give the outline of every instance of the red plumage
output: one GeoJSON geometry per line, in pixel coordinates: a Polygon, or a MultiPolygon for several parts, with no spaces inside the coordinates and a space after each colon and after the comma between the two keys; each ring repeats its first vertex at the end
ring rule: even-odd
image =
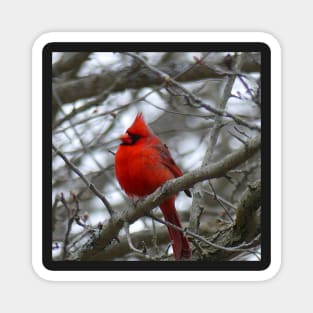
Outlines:
{"type": "MultiPolygon", "coordinates": [[[[168,180],[184,175],[172,158],[168,149],[162,142],[149,128],[146,124],[140,112],[133,123],[120,138],[122,142],[117,151],[115,158],[115,171],[118,181],[129,197],[142,197],[148,195],[154,191],[168,180]]],[[[173,244],[174,258],[178,260],[191,257],[191,251],[188,240],[181,232],[171,227],[168,227],[169,234],[173,244]]],[[[160,205],[161,210],[164,216],[165,220],[182,228],[175,206],[175,196],[172,196],[160,205]]]]}

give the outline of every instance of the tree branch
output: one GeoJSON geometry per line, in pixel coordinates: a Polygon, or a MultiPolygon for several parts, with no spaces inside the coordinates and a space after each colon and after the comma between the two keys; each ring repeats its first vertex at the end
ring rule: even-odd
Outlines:
{"type": "Polygon", "coordinates": [[[235,231],[242,236],[244,240],[251,240],[254,236],[259,225],[259,218],[257,215],[257,211],[261,205],[261,183],[262,182],[258,181],[254,183],[247,186],[248,187],[242,195],[237,206],[236,222],[234,228],[235,231]]]}
{"type": "Polygon", "coordinates": [[[259,150],[261,142],[260,136],[258,135],[241,148],[232,153],[216,163],[202,167],[183,176],[166,182],[163,186],[159,187],[155,192],[147,196],[144,200],[140,200],[135,207],[131,207],[120,213],[116,213],[108,219],[104,225],[99,237],[90,244],[84,246],[77,259],[84,260],[91,260],[109,244],[113,238],[117,237],[126,220],[130,225],[141,217],[149,213],[151,209],[157,206],[165,200],[171,195],[192,187],[195,183],[209,179],[222,177],[230,170],[241,164],[255,154],[259,150]]]}
{"type": "MultiPolygon", "coordinates": [[[[135,53],[129,52],[125,54],[130,56],[136,60],[142,63],[152,73],[160,78],[162,83],[167,82],[165,83],[170,84],[181,91],[184,94],[180,95],[183,96],[187,99],[189,104],[194,107],[200,107],[205,109],[215,114],[220,117],[225,117],[230,118],[238,124],[248,127],[252,130],[256,130],[260,132],[261,128],[257,125],[251,124],[242,119],[235,115],[222,109],[216,108],[208,104],[203,102],[201,98],[197,97],[194,93],[191,92],[178,82],[181,78],[181,76],[176,77],[172,78],[172,76],[161,70],[147,63],[144,58],[139,55],[135,53]]],[[[231,75],[228,70],[220,74],[220,77],[227,76],[229,75],[229,79],[230,81],[229,86],[226,87],[230,93],[231,87],[234,81],[237,74],[239,74],[236,67],[235,70],[231,71],[231,75]]],[[[225,102],[225,106],[228,98],[223,99],[225,102]]],[[[240,63],[241,66],[241,60],[240,63]]]]}
{"type": "Polygon", "coordinates": [[[101,200],[107,209],[110,215],[112,216],[114,212],[109,202],[106,198],[95,186],[95,185],[88,181],[88,180],[82,173],[71,161],[67,159],[65,155],[60,151],[52,144],[52,148],[56,153],[56,154],[60,156],[69,167],[78,175],[89,189],[101,200]]]}
{"type": "MultiPolygon", "coordinates": [[[[237,245],[237,248],[243,249],[257,247],[259,246],[261,237],[259,231],[258,226],[260,222],[256,211],[261,205],[261,181],[259,180],[251,184],[250,184],[242,195],[237,205],[236,216],[236,220],[235,224],[229,226],[222,230],[217,232],[209,238],[209,240],[220,246],[229,247],[237,245]]],[[[212,246],[205,249],[205,260],[217,261],[229,260],[239,254],[234,251],[228,251],[216,248],[212,246]]]]}
{"type": "Polygon", "coordinates": [[[63,53],[61,57],[57,62],[52,65],[52,72],[53,76],[58,76],[63,73],[69,71],[76,70],[80,67],[83,62],[87,60],[90,54],[90,52],[65,52],[67,53],[63,53]]]}
{"type": "MultiPolygon", "coordinates": [[[[191,231],[198,233],[200,224],[200,219],[204,206],[204,200],[203,195],[202,188],[201,184],[197,184],[194,188],[193,195],[193,201],[191,209],[189,227],[191,231]]],[[[217,142],[222,123],[222,115],[216,115],[213,127],[209,134],[209,141],[207,149],[203,159],[202,164],[204,166],[208,165],[212,159],[215,146],[217,142]]],[[[236,77],[236,74],[231,74],[226,77],[226,81],[223,93],[221,100],[217,105],[217,109],[225,112],[226,106],[231,94],[236,77]]],[[[240,69],[242,62],[243,58],[241,54],[235,61],[234,69],[236,70],[240,69]]],[[[232,216],[228,214],[228,215],[232,221],[232,216]]],[[[213,186],[211,185],[213,192],[213,186]]],[[[227,214],[229,212],[226,210],[227,214]]]]}
{"type": "Polygon", "coordinates": [[[151,214],[147,215],[155,220],[164,225],[166,225],[180,231],[185,234],[189,235],[193,238],[197,239],[200,242],[204,243],[209,246],[214,248],[228,252],[249,252],[254,253],[254,252],[248,249],[251,245],[250,243],[246,244],[241,244],[237,246],[230,246],[232,247],[222,246],[217,244],[187,229],[184,229],[176,225],[164,220],[158,218],[151,214]]]}
{"type": "MultiPolygon", "coordinates": [[[[63,103],[69,103],[81,99],[89,98],[102,92],[110,87],[113,79],[122,75],[129,69],[124,68],[118,70],[106,71],[100,74],[89,75],[89,76],[56,84],[55,87],[63,103]]],[[[221,78],[227,74],[223,73],[217,72],[205,66],[199,65],[192,67],[189,71],[185,71],[185,64],[164,64],[159,66],[160,71],[165,72],[169,77],[174,77],[180,73],[185,72],[176,80],[180,82],[190,82],[204,79],[221,78]]],[[[137,89],[145,87],[153,86],[162,84],[164,82],[163,78],[146,68],[142,68],[137,71],[128,75],[118,82],[112,91],[113,92],[118,92],[127,89],[137,89]]],[[[247,64],[244,63],[243,70],[249,72],[254,72],[259,70],[259,67],[252,61],[248,60],[247,64]]]]}
{"type": "MultiPolygon", "coordinates": [[[[128,240],[126,235],[119,235],[119,243],[108,245],[105,249],[101,250],[98,254],[94,256],[93,261],[111,261],[117,258],[121,258],[125,259],[128,254],[133,252],[129,246],[128,240]]],[[[144,242],[144,243],[147,248],[155,250],[153,241],[154,239],[154,235],[152,231],[146,229],[144,230],[138,231],[131,234],[133,244],[137,246],[144,242]]],[[[164,245],[169,243],[169,237],[167,228],[162,227],[157,229],[157,234],[158,245],[164,245]]]]}

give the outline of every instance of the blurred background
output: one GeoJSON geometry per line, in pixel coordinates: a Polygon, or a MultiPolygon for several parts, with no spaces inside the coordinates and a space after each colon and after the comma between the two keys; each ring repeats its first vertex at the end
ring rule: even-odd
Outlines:
{"type": "MultiPolygon", "coordinates": [[[[119,144],[119,137],[130,126],[138,112],[142,112],[147,123],[169,148],[173,158],[185,173],[197,169],[204,164],[217,162],[241,147],[258,133],[257,127],[261,127],[260,104],[260,53],[206,52],[151,52],[147,53],[71,52],[71,53],[53,53],[53,144],[69,160],[103,193],[115,211],[125,210],[130,204],[115,178],[114,169],[114,155],[119,144]],[[247,124],[241,124],[231,118],[214,113],[210,108],[227,112],[247,124]],[[158,71],[173,78],[180,86],[175,85],[158,75],[158,71]],[[190,95],[197,96],[206,106],[198,105],[190,100],[190,95]]],[[[110,216],[104,205],[63,160],[60,156],[53,152],[53,211],[53,256],[55,260],[75,259],[78,252],[110,216]],[[75,215],[80,219],[73,220],[69,228],[69,220],[75,215]]],[[[236,204],[249,184],[260,178],[260,155],[256,154],[240,166],[228,172],[224,177],[197,184],[196,190],[200,191],[201,199],[188,198],[183,192],[176,198],[176,207],[184,227],[189,227],[191,207],[201,204],[202,209],[198,233],[206,238],[218,233],[233,223],[236,215],[236,204]]],[[[136,247],[147,249],[148,253],[166,260],[172,260],[170,242],[165,226],[144,217],[130,226],[130,234],[136,247]]],[[[101,260],[144,260],[145,256],[134,253],[123,240],[125,233],[123,229],[119,234],[120,244],[114,241],[101,256],[101,260]]],[[[259,244],[253,253],[247,252],[232,256],[228,260],[257,260],[260,249],[259,244]]],[[[154,214],[161,217],[161,211],[156,207],[154,214]]],[[[196,252],[194,257],[204,257],[196,252]]]]}

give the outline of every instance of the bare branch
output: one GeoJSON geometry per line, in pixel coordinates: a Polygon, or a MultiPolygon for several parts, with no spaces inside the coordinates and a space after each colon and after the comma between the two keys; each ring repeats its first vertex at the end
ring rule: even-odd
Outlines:
{"type": "MultiPolygon", "coordinates": [[[[61,192],[60,199],[66,210],[67,214],[67,229],[65,235],[65,237],[63,243],[63,255],[62,257],[64,261],[67,257],[68,252],[67,248],[69,243],[69,236],[72,228],[73,222],[74,222],[76,217],[78,214],[79,208],[77,204],[76,209],[72,214],[71,210],[68,205],[66,200],[65,200],[63,192],[62,194],[61,192]]],[[[75,198],[74,194],[73,197],[74,198],[75,198]]]]}
{"type": "Polygon", "coordinates": [[[69,167],[78,175],[89,189],[102,201],[111,216],[113,215],[113,210],[109,202],[103,194],[90,182],[88,180],[82,173],[71,161],[67,159],[65,155],[60,151],[52,144],[52,147],[56,154],[60,156],[69,167]]]}
{"type": "MultiPolygon", "coordinates": [[[[164,220],[158,218],[151,214],[146,215],[148,216],[162,224],[166,225],[192,237],[206,244],[207,245],[217,249],[229,252],[245,252],[256,253],[253,251],[248,249],[251,245],[251,243],[246,244],[246,243],[238,245],[238,246],[231,247],[221,246],[191,231],[190,230],[181,228],[176,225],[164,220]]],[[[252,241],[255,242],[255,239],[252,241]]]]}
{"type": "MultiPolygon", "coordinates": [[[[113,77],[119,77],[124,74],[127,68],[117,70],[107,71],[100,74],[95,74],[69,81],[56,84],[57,91],[63,103],[68,103],[73,102],[79,99],[90,98],[106,89],[111,85],[113,77]]],[[[169,77],[174,77],[178,74],[184,72],[177,80],[180,82],[189,82],[212,78],[220,78],[225,76],[225,74],[216,72],[209,68],[201,65],[195,66],[185,72],[185,65],[177,64],[174,66],[170,66],[166,64],[159,67],[162,72],[166,73],[169,77]]],[[[111,92],[117,92],[132,88],[136,89],[163,84],[163,79],[146,69],[142,69],[130,74],[122,79],[114,88],[111,92]]],[[[242,69],[249,72],[259,71],[259,66],[249,60],[242,69]]]]}
{"type": "MultiPolygon", "coordinates": [[[[199,107],[204,108],[209,111],[219,116],[224,117],[230,118],[240,125],[246,126],[252,130],[256,130],[260,132],[260,126],[251,124],[243,120],[237,116],[224,110],[222,110],[215,108],[210,105],[205,103],[198,97],[191,92],[169,75],[163,71],[147,63],[144,58],[135,53],[128,52],[129,53],[124,53],[132,57],[140,62],[153,73],[157,75],[161,80],[160,84],[165,82],[177,88],[183,92],[183,96],[187,97],[189,104],[195,107],[199,107]]],[[[229,86],[232,86],[236,74],[237,76],[237,71],[234,71],[231,76],[229,86]]],[[[229,74],[223,73],[222,77],[229,74]]],[[[226,100],[227,101],[228,97],[226,100]]]]}
{"type": "Polygon", "coordinates": [[[58,76],[63,73],[66,72],[70,71],[75,70],[80,67],[83,62],[87,60],[90,54],[90,52],[65,52],[67,53],[63,53],[61,57],[57,62],[52,65],[52,72],[53,76],[58,76]]]}
{"type": "MultiPolygon", "coordinates": [[[[197,184],[194,189],[194,193],[193,200],[190,217],[190,221],[189,228],[193,231],[197,233],[199,229],[200,223],[200,217],[204,207],[203,200],[202,188],[201,184],[197,184]]],[[[218,138],[222,124],[222,115],[216,115],[214,123],[213,128],[209,133],[209,141],[208,145],[202,164],[204,166],[208,165],[211,160],[212,160],[214,151],[218,138]]],[[[231,93],[236,78],[236,74],[231,74],[226,77],[226,83],[224,88],[223,95],[221,100],[218,104],[218,109],[225,112],[226,105],[231,95],[231,93]]],[[[236,70],[241,66],[242,61],[242,57],[239,58],[241,59],[237,59],[234,66],[236,70]]],[[[232,222],[232,217],[222,203],[220,203],[229,217],[232,222]]],[[[215,195],[215,191],[212,184],[210,183],[211,188],[215,195]]],[[[230,56],[230,62],[232,59],[230,56]]],[[[214,198],[218,201],[216,197],[214,198]]]]}
{"type": "Polygon", "coordinates": [[[259,224],[257,213],[258,208],[261,206],[261,182],[257,181],[256,183],[250,184],[246,190],[242,195],[240,200],[237,206],[237,213],[235,225],[235,229],[237,233],[244,234],[246,240],[251,240],[253,237],[259,224]]]}
{"type": "Polygon", "coordinates": [[[128,244],[130,248],[130,250],[139,255],[144,257],[145,258],[149,260],[157,260],[157,259],[147,254],[147,251],[138,249],[135,247],[132,241],[131,236],[129,230],[129,226],[128,222],[125,221],[124,223],[124,227],[128,244]]]}
{"type": "MultiPolygon", "coordinates": [[[[106,261],[113,260],[116,258],[125,258],[128,254],[132,252],[129,246],[126,234],[124,235],[119,235],[120,242],[117,244],[114,243],[109,245],[103,250],[99,250],[98,254],[94,256],[93,261],[106,261]]],[[[154,249],[158,255],[158,250],[154,247],[153,240],[154,233],[149,230],[145,229],[145,230],[138,231],[131,234],[131,238],[134,245],[138,246],[144,241],[147,248],[154,249]]],[[[158,245],[163,245],[168,244],[169,240],[168,230],[164,227],[158,227],[157,230],[158,245]]],[[[163,259],[162,255],[159,259],[163,259]]]]}
{"type": "Polygon", "coordinates": [[[213,185],[209,179],[209,186],[210,186],[212,191],[213,191],[214,196],[213,197],[220,205],[224,210],[224,211],[231,221],[232,222],[234,221],[231,215],[228,210],[225,206],[222,201],[220,201],[218,196],[217,195],[213,185]]]}

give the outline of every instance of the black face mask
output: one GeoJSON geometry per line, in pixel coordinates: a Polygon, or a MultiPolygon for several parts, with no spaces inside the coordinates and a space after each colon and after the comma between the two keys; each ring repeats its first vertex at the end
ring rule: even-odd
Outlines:
{"type": "Polygon", "coordinates": [[[129,143],[122,142],[120,145],[133,145],[142,137],[139,135],[131,134],[127,132],[127,133],[130,137],[131,138],[131,142],[129,143]]]}

